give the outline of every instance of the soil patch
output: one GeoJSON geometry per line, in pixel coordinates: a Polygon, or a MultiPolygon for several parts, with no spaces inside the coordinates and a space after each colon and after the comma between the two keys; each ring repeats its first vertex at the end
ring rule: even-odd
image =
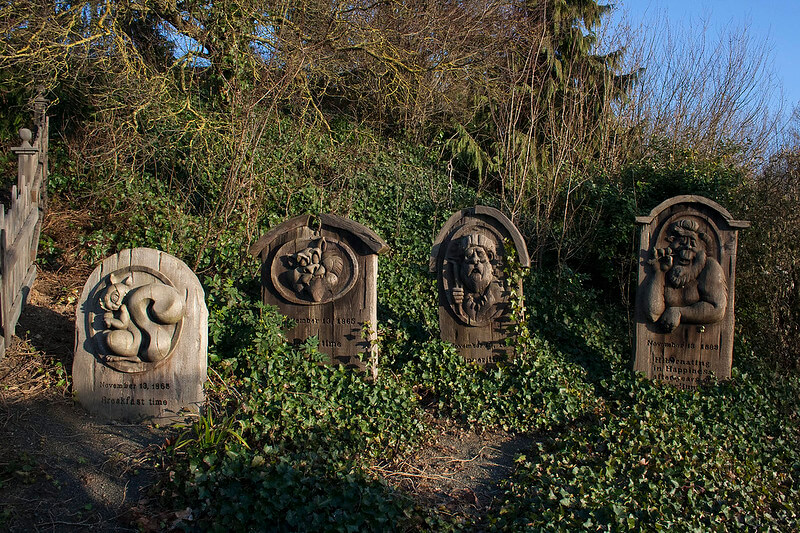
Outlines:
{"type": "Polygon", "coordinates": [[[498,431],[487,431],[480,433],[465,429],[448,419],[438,419],[433,422],[434,434],[430,443],[412,454],[375,469],[379,475],[426,507],[434,507],[445,513],[478,520],[491,509],[496,497],[502,494],[501,482],[512,473],[515,457],[527,450],[535,440],[532,436],[498,431]]]}
{"type": "Polygon", "coordinates": [[[0,456],[0,530],[27,532],[32,531],[127,531],[160,530],[171,518],[151,508],[149,513],[143,512],[140,501],[157,478],[156,462],[162,457],[162,443],[175,431],[151,425],[111,423],[91,416],[73,402],[69,386],[72,362],[75,308],[88,268],[62,265],[59,271],[40,270],[17,328],[17,335],[0,364],[0,456]],[[153,515],[164,519],[153,524],[153,515]]]}
{"type": "Polygon", "coordinates": [[[0,527],[12,531],[138,531],[136,513],[131,509],[144,495],[144,489],[152,484],[156,474],[151,457],[160,457],[159,446],[163,441],[165,430],[145,425],[115,425],[93,418],[66,398],[42,395],[30,400],[3,394],[0,415],[3,425],[0,431],[0,444],[4,451],[0,472],[0,527]]]}

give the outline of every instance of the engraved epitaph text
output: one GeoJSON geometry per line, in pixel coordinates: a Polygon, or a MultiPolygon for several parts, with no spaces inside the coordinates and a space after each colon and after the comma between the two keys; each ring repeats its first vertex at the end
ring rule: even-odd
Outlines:
{"type": "Polygon", "coordinates": [[[649,378],[670,383],[684,389],[691,389],[702,383],[730,377],[732,360],[735,266],[738,228],[747,227],[747,222],[734,220],[726,210],[711,200],[697,196],[680,196],[666,201],[654,209],[649,216],[636,218],[642,226],[640,253],[639,285],[636,309],[636,340],[635,369],[646,374],[649,378]]]}
{"type": "MultiPolygon", "coordinates": [[[[530,266],[524,241],[516,228],[503,214],[492,208],[478,206],[462,210],[451,217],[440,232],[433,247],[430,262],[430,270],[437,274],[439,295],[439,316],[442,339],[451,342],[465,358],[481,364],[492,363],[508,357],[511,351],[506,344],[510,323],[508,318],[510,293],[503,269],[506,253],[506,241],[514,244],[523,266],[530,266]]],[[[522,287],[517,287],[518,293],[522,295],[522,287]]]]}
{"type": "Polygon", "coordinates": [[[86,284],[77,310],[75,359],[73,366],[74,388],[79,402],[90,412],[109,418],[135,421],[147,418],[179,420],[188,414],[197,414],[204,399],[203,390],[207,365],[207,314],[202,287],[196,277],[187,266],[169,254],[148,248],[137,248],[123,251],[106,259],[92,274],[86,284]]]}
{"type": "Polygon", "coordinates": [[[287,332],[287,338],[294,343],[300,343],[313,336],[318,337],[320,351],[330,355],[330,362],[364,370],[375,335],[377,316],[377,255],[389,248],[376,234],[364,226],[346,218],[327,214],[319,215],[319,223],[313,223],[309,215],[296,217],[277,226],[258,240],[250,249],[251,253],[260,257],[262,264],[262,298],[265,303],[277,306],[283,314],[294,320],[296,325],[287,332]]]}

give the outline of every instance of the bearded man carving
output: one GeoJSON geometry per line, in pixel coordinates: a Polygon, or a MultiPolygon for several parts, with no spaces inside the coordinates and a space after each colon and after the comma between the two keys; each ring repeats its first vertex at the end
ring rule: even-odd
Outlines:
{"type": "Polygon", "coordinates": [[[718,261],[707,254],[713,244],[708,235],[700,230],[699,222],[691,219],[682,219],[671,224],[667,231],[667,248],[654,248],[648,262],[653,272],[645,288],[645,309],[648,319],[667,332],[672,332],[680,323],[697,324],[712,324],[723,319],[727,306],[727,284],[724,272],[718,261]]]}
{"type": "Polygon", "coordinates": [[[452,290],[452,296],[458,316],[469,325],[475,325],[482,324],[496,317],[500,309],[496,306],[503,301],[503,291],[502,282],[495,277],[495,266],[497,255],[494,243],[484,235],[478,234],[471,234],[461,238],[459,245],[460,252],[457,262],[456,283],[452,290]]]}

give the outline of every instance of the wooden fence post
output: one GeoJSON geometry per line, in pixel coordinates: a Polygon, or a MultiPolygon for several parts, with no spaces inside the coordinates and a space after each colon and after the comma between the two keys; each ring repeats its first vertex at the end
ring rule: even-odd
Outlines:
{"type": "Polygon", "coordinates": [[[48,172],[47,154],[48,150],[49,122],[45,113],[48,102],[40,93],[34,100],[34,121],[37,129],[35,141],[31,129],[20,129],[21,145],[10,150],[18,156],[18,184],[12,187],[11,204],[7,211],[5,206],[0,206],[0,359],[4,356],[36,276],[36,257],[43,213],[47,197],[46,191],[48,172]]]}
{"type": "Polygon", "coordinates": [[[34,100],[34,122],[37,128],[37,132],[35,146],[39,149],[38,160],[39,170],[41,178],[41,184],[38,191],[38,205],[42,218],[47,209],[49,168],[48,164],[49,148],[49,119],[46,115],[46,111],[50,101],[44,97],[41,90],[34,100]]]}

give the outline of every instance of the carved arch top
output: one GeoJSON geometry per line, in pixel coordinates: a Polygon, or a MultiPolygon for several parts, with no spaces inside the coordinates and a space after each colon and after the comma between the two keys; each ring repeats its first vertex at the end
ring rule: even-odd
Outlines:
{"type": "Polygon", "coordinates": [[[475,206],[460,210],[452,215],[444,225],[438,234],[434,242],[431,252],[429,267],[429,272],[437,272],[439,267],[437,263],[441,250],[441,245],[445,241],[456,225],[466,217],[490,218],[495,221],[506,230],[513,243],[517,253],[519,262],[522,266],[526,268],[530,267],[530,259],[524,239],[519,231],[513,223],[500,211],[494,208],[485,206],[475,206]]]}
{"type": "Polygon", "coordinates": [[[165,252],[149,248],[124,249],[107,258],[97,266],[85,284],[76,313],[76,354],[86,355],[103,366],[121,373],[136,374],[181,364],[184,359],[206,351],[207,343],[207,314],[202,286],[193,272],[180,260],[165,252]]]}
{"type": "Polygon", "coordinates": [[[712,200],[696,195],[681,195],[669,199],[656,206],[647,217],[637,217],[636,222],[642,227],[640,242],[640,292],[637,298],[637,313],[651,334],[669,335],[682,325],[713,325],[723,323],[732,312],[737,235],[739,229],[750,227],[748,221],[735,220],[727,210],[712,200]]]}
{"type": "Polygon", "coordinates": [[[498,210],[483,206],[477,206],[459,210],[447,220],[432,246],[429,269],[437,274],[440,294],[440,321],[442,310],[447,309],[452,319],[469,328],[489,328],[507,312],[510,292],[504,269],[509,246],[514,246],[521,266],[529,267],[530,261],[524,239],[512,222],[498,210]]]}
{"type": "Polygon", "coordinates": [[[328,214],[321,214],[315,217],[311,215],[302,215],[283,222],[261,237],[249,250],[252,255],[260,257],[262,264],[262,286],[284,302],[301,305],[316,305],[325,304],[344,297],[366,273],[368,258],[387,251],[389,247],[375,232],[363,225],[344,217],[328,214]]]}
{"type": "Polygon", "coordinates": [[[306,214],[289,219],[273,228],[257,240],[249,249],[250,254],[257,257],[263,253],[278,236],[299,228],[320,226],[324,228],[345,230],[357,238],[371,253],[381,254],[389,250],[388,244],[370,228],[344,217],[331,214],[321,214],[317,216],[319,224],[313,224],[312,215],[306,214]]]}
{"type": "Polygon", "coordinates": [[[681,204],[692,206],[693,203],[701,211],[709,209],[713,211],[722,222],[729,227],[723,229],[742,229],[750,226],[750,222],[743,220],[735,220],[731,214],[723,207],[714,201],[699,195],[680,195],[668,199],[664,201],[650,211],[649,215],[636,217],[637,224],[650,224],[664,212],[672,208],[681,204]]]}

